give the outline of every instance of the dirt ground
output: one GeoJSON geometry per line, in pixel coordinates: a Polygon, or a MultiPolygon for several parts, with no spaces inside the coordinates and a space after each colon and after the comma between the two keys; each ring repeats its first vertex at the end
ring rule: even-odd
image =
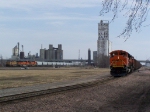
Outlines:
{"type": "Polygon", "coordinates": [[[10,88],[15,87],[25,86],[37,84],[42,83],[50,83],[62,81],[66,80],[70,80],[79,78],[83,78],[88,76],[99,75],[106,73],[110,74],[109,73],[109,69],[92,68],[84,67],[74,67],[66,68],[60,67],[62,68],[43,67],[29,67],[29,69],[25,70],[24,69],[20,69],[20,67],[1,67],[0,70],[0,89],[10,88]]]}
{"type": "Polygon", "coordinates": [[[22,101],[18,101],[7,104],[0,104],[0,111],[3,112],[150,112],[150,70],[146,69],[148,70],[140,69],[142,70],[138,72],[134,72],[134,73],[124,77],[116,78],[113,80],[106,82],[108,83],[99,84],[95,86],[81,89],[72,90],[68,92],[65,92],[57,94],[48,95],[27,99],[22,101]]]}

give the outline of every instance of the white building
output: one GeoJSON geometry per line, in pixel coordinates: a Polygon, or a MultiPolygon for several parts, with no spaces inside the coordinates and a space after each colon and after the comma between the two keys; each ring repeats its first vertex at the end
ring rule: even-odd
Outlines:
{"type": "Polygon", "coordinates": [[[101,20],[99,24],[98,22],[98,33],[97,48],[97,54],[98,56],[102,54],[106,56],[109,56],[109,52],[111,52],[111,45],[112,45],[110,41],[109,40],[109,21],[107,21],[101,20]]]}
{"type": "Polygon", "coordinates": [[[15,46],[12,50],[12,54],[11,59],[15,59],[14,60],[18,59],[18,52],[19,50],[17,46],[15,46]]]}

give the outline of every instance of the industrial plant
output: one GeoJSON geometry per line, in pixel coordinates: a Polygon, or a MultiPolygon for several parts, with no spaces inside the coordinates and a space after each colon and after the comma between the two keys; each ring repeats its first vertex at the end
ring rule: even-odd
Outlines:
{"type": "Polygon", "coordinates": [[[14,60],[24,59],[25,57],[25,55],[23,49],[23,44],[22,46],[22,50],[20,50],[20,43],[18,41],[18,43],[12,50],[12,54],[11,59],[14,60]]]}
{"type": "Polygon", "coordinates": [[[22,46],[22,50],[20,50],[20,45],[18,41],[18,44],[12,49],[12,53],[11,60],[27,60],[31,59],[29,60],[40,61],[49,61],[62,60],[63,58],[63,54],[62,45],[60,44],[58,44],[58,48],[53,47],[53,45],[51,44],[49,45],[49,49],[44,48],[43,50],[41,46],[41,49],[38,51],[40,51],[40,55],[39,57],[37,52],[35,55],[31,55],[30,51],[26,57],[23,49],[23,44],[22,46]]]}
{"type": "Polygon", "coordinates": [[[49,47],[49,49],[42,49],[41,47],[40,52],[40,59],[48,61],[62,60],[63,60],[63,54],[62,45],[60,44],[58,44],[58,48],[52,47],[54,46],[50,44],[49,47]]]}
{"type": "MultiPolygon", "coordinates": [[[[86,62],[86,64],[91,65],[94,63],[96,65],[101,57],[102,56],[109,56],[109,52],[110,53],[112,48],[112,44],[109,39],[109,21],[105,20],[101,20],[99,24],[98,22],[98,34],[97,47],[97,51],[93,51],[93,61],[91,58],[91,52],[90,48],[89,48],[87,53],[88,57],[88,59],[84,59],[83,61],[82,57],[80,60],[80,49],[79,52],[79,59],[63,59],[63,55],[62,44],[58,44],[58,47],[55,47],[51,44],[49,44],[48,48],[42,48],[42,46],[41,44],[41,49],[39,49],[39,56],[38,53],[32,55],[30,51],[27,53],[27,57],[24,52],[24,47],[22,44],[20,49],[20,44],[18,41],[17,45],[12,48],[12,55],[10,59],[8,60],[25,61],[30,61],[47,62],[67,62],[71,63],[78,62],[86,62]]],[[[86,46],[88,47],[90,46],[86,46]]]]}

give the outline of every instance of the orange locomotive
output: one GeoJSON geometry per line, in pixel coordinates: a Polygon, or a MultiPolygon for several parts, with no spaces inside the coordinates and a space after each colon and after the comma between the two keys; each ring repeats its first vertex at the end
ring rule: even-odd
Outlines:
{"type": "Polygon", "coordinates": [[[116,51],[112,51],[110,54],[110,70],[111,68],[110,74],[113,76],[121,76],[126,75],[131,72],[135,70],[140,68],[142,65],[138,61],[134,59],[134,57],[127,52],[122,50],[114,50],[116,51]]]}
{"type": "Polygon", "coordinates": [[[18,66],[36,66],[37,64],[37,62],[35,61],[17,61],[18,66]]]}
{"type": "Polygon", "coordinates": [[[6,66],[13,66],[11,67],[16,66],[37,66],[37,62],[35,61],[7,61],[6,64],[6,66]]]}

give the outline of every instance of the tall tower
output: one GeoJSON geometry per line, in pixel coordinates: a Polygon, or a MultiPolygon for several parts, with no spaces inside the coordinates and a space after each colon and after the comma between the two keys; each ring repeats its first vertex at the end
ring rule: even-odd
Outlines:
{"type": "Polygon", "coordinates": [[[88,49],[88,65],[91,65],[91,51],[92,50],[88,49]]]}
{"type": "Polygon", "coordinates": [[[99,55],[103,55],[108,56],[109,54],[109,21],[101,20],[99,24],[98,22],[98,33],[97,48],[97,54],[99,58],[99,55]]]}
{"type": "Polygon", "coordinates": [[[18,44],[18,58],[19,56],[19,51],[20,53],[19,45],[19,41],[18,44]]]}

